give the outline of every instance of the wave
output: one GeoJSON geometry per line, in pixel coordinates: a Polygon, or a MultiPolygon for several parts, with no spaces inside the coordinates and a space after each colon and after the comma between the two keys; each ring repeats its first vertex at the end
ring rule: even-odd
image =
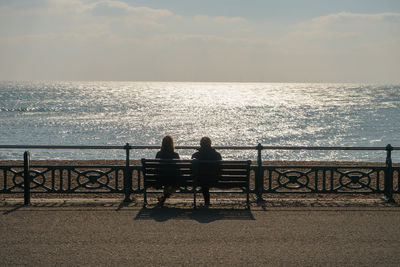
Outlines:
{"type": "Polygon", "coordinates": [[[58,108],[52,108],[34,107],[16,107],[12,108],[0,107],[0,112],[49,112],[60,111],[60,109],[58,108]]]}
{"type": "Polygon", "coordinates": [[[79,106],[77,107],[0,107],[0,112],[21,112],[28,113],[30,112],[35,113],[58,112],[71,112],[69,113],[78,112],[97,112],[95,113],[102,112],[124,112],[136,110],[139,110],[139,107],[135,106],[127,107],[109,107],[103,106],[83,107],[79,106]]]}

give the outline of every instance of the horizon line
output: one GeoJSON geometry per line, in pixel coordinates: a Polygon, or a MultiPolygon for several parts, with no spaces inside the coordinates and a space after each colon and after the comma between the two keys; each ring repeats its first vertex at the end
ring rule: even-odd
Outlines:
{"type": "Polygon", "coordinates": [[[346,81],[342,82],[324,81],[313,81],[309,82],[305,81],[287,81],[289,82],[281,81],[192,81],[186,80],[188,81],[164,80],[100,80],[102,79],[96,80],[54,80],[40,79],[36,80],[22,79],[17,79],[13,80],[0,80],[0,82],[118,82],[125,83],[123,82],[142,83],[240,83],[244,84],[259,83],[291,84],[367,84],[392,85],[396,85],[400,84],[400,81],[395,82],[393,81],[385,82],[379,81],[381,82],[372,82],[366,81],[362,82],[358,81],[358,82],[354,81],[352,82],[346,81]]]}

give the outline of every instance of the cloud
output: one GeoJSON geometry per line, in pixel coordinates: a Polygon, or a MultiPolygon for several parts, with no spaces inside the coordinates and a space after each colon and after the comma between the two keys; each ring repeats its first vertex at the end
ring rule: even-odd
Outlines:
{"type": "Polygon", "coordinates": [[[49,1],[43,1],[33,7],[15,9],[8,6],[0,6],[0,25],[11,25],[7,27],[0,27],[0,36],[4,39],[16,41],[25,39],[38,39],[35,37],[58,36],[61,40],[65,37],[81,35],[79,40],[91,38],[98,35],[93,33],[100,32],[109,39],[110,36],[123,38],[135,35],[139,37],[157,32],[164,27],[164,21],[178,19],[171,11],[163,9],[155,9],[147,7],[136,7],[120,1],[103,0],[92,2],[86,2],[79,0],[53,0],[49,1]]]}
{"type": "Polygon", "coordinates": [[[288,45],[292,43],[299,48],[303,45],[312,48],[331,50],[341,50],[352,49],[363,45],[376,43],[380,40],[386,40],[399,36],[400,32],[400,13],[390,13],[364,14],[343,12],[341,13],[318,17],[305,21],[293,26],[286,34],[279,39],[279,43],[284,43],[288,45]]]}
{"type": "Polygon", "coordinates": [[[212,16],[201,15],[190,17],[185,17],[175,14],[169,10],[153,8],[142,6],[134,6],[125,2],[114,0],[85,1],[79,0],[32,0],[31,5],[25,8],[22,4],[16,8],[11,4],[7,4],[3,1],[4,5],[0,10],[0,22],[7,20],[12,27],[0,27],[0,35],[4,39],[16,41],[26,39],[46,38],[46,34],[52,37],[57,36],[61,39],[66,36],[81,35],[79,39],[92,38],[92,32],[100,32],[105,36],[123,40],[130,38],[145,38],[160,34],[198,36],[203,35],[206,40],[212,35],[223,38],[238,32],[238,26],[246,22],[242,17],[212,16]]]}
{"type": "Polygon", "coordinates": [[[311,20],[312,24],[319,25],[327,25],[335,23],[353,23],[357,21],[372,22],[381,22],[385,21],[392,22],[400,22],[400,13],[393,13],[389,12],[385,13],[370,14],[356,13],[344,12],[339,13],[327,15],[328,16],[322,16],[315,18],[311,20]]]}
{"type": "Polygon", "coordinates": [[[92,14],[100,16],[129,16],[129,15],[145,17],[153,19],[157,19],[163,17],[172,16],[173,14],[169,10],[163,9],[154,9],[147,7],[136,7],[132,6],[127,3],[118,1],[104,0],[105,1],[95,2],[89,9],[92,14]]]}
{"type": "Polygon", "coordinates": [[[128,4],[120,2],[116,2],[104,1],[102,2],[96,3],[90,8],[90,12],[94,15],[101,16],[123,16],[128,15],[130,10],[130,6],[128,4]]]}
{"type": "Polygon", "coordinates": [[[400,29],[400,13],[389,13],[367,14],[343,12],[340,13],[317,17],[305,22],[300,23],[296,26],[297,32],[321,34],[321,32],[328,33],[335,33],[336,37],[346,37],[351,36],[347,33],[354,33],[358,36],[372,31],[382,31],[386,32],[389,30],[400,29]]]}

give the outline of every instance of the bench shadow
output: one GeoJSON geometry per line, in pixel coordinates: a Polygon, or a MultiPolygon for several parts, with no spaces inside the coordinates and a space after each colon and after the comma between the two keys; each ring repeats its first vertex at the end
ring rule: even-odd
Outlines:
{"type": "Polygon", "coordinates": [[[3,212],[3,215],[7,215],[18,210],[23,207],[25,206],[21,204],[20,205],[16,205],[16,206],[10,209],[3,212]]]}
{"type": "Polygon", "coordinates": [[[207,208],[193,209],[170,207],[164,207],[162,208],[156,207],[154,208],[143,208],[139,211],[134,220],[154,220],[160,222],[168,221],[172,219],[177,220],[194,220],[200,223],[208,223],[219,220],[255,220],[254,216],[252,215],[251,210],[243,209],[235,209],[213,208],[205,209],[207,208]]]}

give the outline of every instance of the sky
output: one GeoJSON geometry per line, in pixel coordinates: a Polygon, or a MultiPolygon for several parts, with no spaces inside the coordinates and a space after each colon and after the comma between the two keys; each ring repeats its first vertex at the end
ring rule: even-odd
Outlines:
{"type": "Polygon", "coordinates": [[[400,0],[206,0],[0,0],[0,80],[6,80],[151,81],[252,82],[331,82],[400,83],[400,0]]]}

